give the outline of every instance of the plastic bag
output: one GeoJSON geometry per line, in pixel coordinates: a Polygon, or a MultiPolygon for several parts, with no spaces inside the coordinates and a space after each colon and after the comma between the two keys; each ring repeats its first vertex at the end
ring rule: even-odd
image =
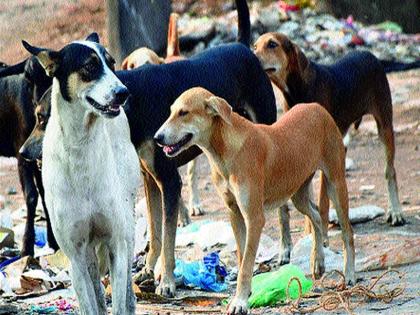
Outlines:
{"type": "Polygon", "coordinates": [[[46,227],[40,226],[35,226],[35,245],[39,247],[43,247],[46,245],[47,241],[47,231],[46,227]]]}
{"type": "MultiPolygon", "coordinates": [[[[292,277],[296,277],[300,280],[302,287],[302,294],[308,292],[312,287],[312,281],[307,279],[301,269],[294,265],[289,264],[284,266],[283,266],[277,271],[260,274],[253,277],[252,282],[252,294],[249,299],[249,305],[251,308],[274,305],[278,302],[285,302],[287,298],[286,291],[289,281],[292,277]]],[[[289,292],[291,299],[296,299],[299,294],[298,284],[294,280],[290,286],[289,292]]]]}
{"type": "Polygon", "coordinates": [[[224,280],[227,274],[225,268],[219,264],[219,258],[218,253],[211,253],[203,258],[203,261],[185,262],[181,260],[176,260],[176,264],[174,272],[175,277],[182,280],[185,285],[191,285],[207,291],[220,292],[227,289],[227,285],[224,280]]]}

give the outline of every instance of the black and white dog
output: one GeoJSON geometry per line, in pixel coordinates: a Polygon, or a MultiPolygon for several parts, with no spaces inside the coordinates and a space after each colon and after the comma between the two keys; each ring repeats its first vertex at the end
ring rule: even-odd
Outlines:
{"type": "Polygon", "coordinates": [[[58,243],[71,262],[73,283],[80,306],[81,314],[107,314],[100,278],[100,263],[105,262],[110,271],[112,288],[113,314],[135,314],[135,301],[131,281],[131,271],[134,243],[134,208],[140,173],[138,158],[130,137],[129,125],[124,111],[120,109],[129,96],[129,92],[113,72],[114,61],[104,48],[98,44],[98,37],[95,32],[85,40],[71,43],[59,51],[50,50],[34,47],[23,41],[24,47],[38,59],[48,75],[54,78],[51,93],[51,114],[45,133],[42,154],[42,171],[46,202],[49,210],[52,227],[58,243]]]}

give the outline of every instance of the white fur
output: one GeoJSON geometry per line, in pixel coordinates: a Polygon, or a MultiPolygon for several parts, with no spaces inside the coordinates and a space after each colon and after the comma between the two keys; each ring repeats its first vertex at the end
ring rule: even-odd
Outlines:
{"type": "MultiPolygon", "coordinates": [[[[45,198],[50,215],[52,227],[58,243],[63,251],[70,259],[72,266],[72,278],[82,314],[107,314],[99,279],[95,271],[98,265],[96,252],[102,248],[107,249],[100,254],[106,256],[97,258],[111,261],[109,266],[113,291],[113,314],[134,314],[135,301],[131,286],[131,262],[133,257],[134,239],[134,214],[135,198],[140,176],[139,164],[136,152],[130,140],[129,125],[123,110],[116,118],[107,118],[97,114],[92,107],[87,104],[83,93],[70,103],[64,100],[60,92],[58,79],[53,79],[51,114],[46,130],[43,145],[43,181],[45,188],[45,198]],[[88,126],[89,115],[96,114],[96,120],[88,126]]],[[[115,75],[105,66],[105,76],[97,81],[93,89],[96,101],[109,97],[109,89],[122,84],[115,75]]],[[[96,50],[96,46],[87,42],[80,42],[86,45],[96,50]]],[[[104,63],[103,57],[98,53],[104,63]]]]}

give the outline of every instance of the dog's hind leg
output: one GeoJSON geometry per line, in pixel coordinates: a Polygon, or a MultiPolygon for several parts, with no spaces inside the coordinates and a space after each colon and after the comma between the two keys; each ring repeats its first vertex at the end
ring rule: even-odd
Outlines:
{"type": "Polygon", "coordinates": [[[396,173],[394,165],[395,151],[395,142],[393,129],[392,124],[392,117],[385,120],[382,116],[374,114],[377,125],[379,138],[383,144],[385,148],[386,164],[385,172],[385,176],[387,181],[388,190],[389,208],[386,217],[387,222],[394,226],[403,225],[405,222],[403,215],[398,193],[398,186],[396,177],[396,173]]]}
{"type": "Polygon", "coordinates": [[[162,248],[160,257],[162,261],[161,279],[159,285],[156,289],[157,294],[167,297],[174,297],[175,293],[175,281],[173,273],[175,266],[175,259],[174,255],[175,247],[175,242],[177,223],[179,206],[179,202],[181,197],[181,179],[175,165],[172,171],[165,165],[165,178],[161,183],[161,187],[163,206],[163,218],[162,241],[162,248]]]}
{"type": "Polygon", "coordinates": [[[43,207],[45,214],[46,218],[47,236],[47,240],[50,247],[56,251],[59,249],[59,245],[57,243],[52,229],[49,215],[48,210],[46,206],[45,199],[44,195],[45,195],[44,187],[42,182],[41,171],[37,169],[36,171],[35,169],[35,177],[36,183],[43,207]]]}
{"type": "Polygon", "coordinates": [[[191,216],[198,216],[204,214],[201,204],[199,194],[198,183],[198,179],[197,158],[188,163],[187,168],[187,172],[188,178],[187,182],[189,190],[190,195],[189,196],[189,208],[191,216]]]}
{"type": "Polygon", "coordinates": [[[20,155],[18,158],[18,163],[19,177],[22,188],[26,202],[27,210],[27,216],[24,235],[23,238],[23,245],[21,253],[22,257],[27,255],[32,256],[34,255],[34,250],[35,234],[34,223],[35,219],[36,209],[38,198],[38,192],[34,180],[34,168],[36,168],[35,163],[28,162],[24,160],[20,155]]]}
{"type": "Polygon", "coordinates": [[[293,203],[299,212],[307,216],[311,220],[314,239],[314,243],[312,247],[311,260],[311,270],[314,277],[317,278],[321,277],[325,270],[324,255],[322,243],[323,242],[321,229],[321,218],[319,213],[315,207],[314,208],[315,204],[310,200],[310,186],[311,179],[308,179],[291,198],[293,203]]]}
{"type": "Polygon", "coordinates": [[[149,279],[154,279],[154,268],[161,251],[162,239],[162,199],[160,190],[153,176],[142,166],[142,172],[144,180],[144,184],[147,207],[148,214],[147,212],[148,227],[150,230],[150,247],[146,259],[146,263],[143,269],[133,277],[134,282],[138,284],[149,279]]]}
{"type": "Polygon", "coordinates": [[[279,264],[282,265],[290,263],[290,256],[292,248],[292,243],[290,229],[290,211],[287,204],[281,206],[278,210],[278,217],[280,226],[279,243],[280,241],[279,256],[279,264]]]}

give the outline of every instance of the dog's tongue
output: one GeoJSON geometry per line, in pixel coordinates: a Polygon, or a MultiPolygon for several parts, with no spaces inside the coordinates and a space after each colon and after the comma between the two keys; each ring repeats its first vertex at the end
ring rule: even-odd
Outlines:
{"type": "Polygon", "coordinates": [[[169,153],[169,154],[173,152],[175,147],[176,146],[165,146],[164,145],[163,150],[165,153],[169,153]]]}

